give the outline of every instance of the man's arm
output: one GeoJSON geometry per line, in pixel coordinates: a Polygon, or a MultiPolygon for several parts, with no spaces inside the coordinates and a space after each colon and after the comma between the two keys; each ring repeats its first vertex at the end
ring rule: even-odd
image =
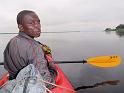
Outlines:
{"type": "MultiPolygon", "coordinates": [[[[32,45],[27,52],[28,52],[28,58],[29,62],[34,64],[38,69],[40,73],[43,78],[43,80],[44,80],[51,83],[55,83],[54,77],[53,79],[52,76],[51,76],[49,71],[48,68],[47,62],[44,56],[44,54],[42,48],[41,49],[40,44],[39,46],[37,45],[38,46],[34,46],[34,49],[32,45]]],[[[51,84],[47,84],[45,85],[49,88],[53,88],[55,86],[49,85],[51,84]]]]}

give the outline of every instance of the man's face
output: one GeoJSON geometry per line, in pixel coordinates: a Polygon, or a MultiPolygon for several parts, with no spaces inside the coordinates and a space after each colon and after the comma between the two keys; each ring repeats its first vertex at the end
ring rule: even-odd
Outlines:
{"type": "Polygon", "coordinates": [[[35,13],[30,13],[26,15],[25,15],[23,19],[22,18],[23,22],[22,20],[22,26],[24,31],[23,32],[27,34],[29,36],[33,38],[35,37],[39,37],[41,32],[41,26],[40,21],[38,17],[35,13]]]}

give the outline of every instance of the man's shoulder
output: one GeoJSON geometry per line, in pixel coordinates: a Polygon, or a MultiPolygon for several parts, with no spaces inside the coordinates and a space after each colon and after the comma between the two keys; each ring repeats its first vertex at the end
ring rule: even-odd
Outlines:
{"type": "Polygon", "coordinates": [[[16,35],[15,37],[11,38],[8,43],[10,43],[8,44],[12,43],[16,41],[16,35]]]}
{"type": "Polygon", "coordinates": [[[26,38],[23,37],[19,35],[16,36],[10,39],[12,40],[9,41],[27,41],[26,38]]]}
{"type": "Polygon", "coordinates": [[[22,38],[18,35],[15,36],[10,39],[10,41],[14,41],[19,39],[22,38]]]}
{"type": "Polygon", "coordinates": [[[28,42],[27,41],[25,38],[21,37],[18,35],[10,39],[9,43],[13,45],[14,44],[23,45],[27,45],[28,42]]]}

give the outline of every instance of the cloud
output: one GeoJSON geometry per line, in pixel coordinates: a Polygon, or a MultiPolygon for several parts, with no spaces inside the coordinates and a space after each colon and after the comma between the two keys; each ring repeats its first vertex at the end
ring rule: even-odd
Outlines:
{"type": "Polygon", "coordinates": [[[5,0],[0,2],[0,12],[1,10],[0,19],[0,29],[4,29],[8,27],[12,29],[11,31],[15,31],[17,27],[16,22],[16,16],[21,10],[26,9],[32,10],[36,12],[40,18],[43,26],[44,28],[45,29],[49,31],[52,30],[58,30],[56,31],[63,30],[83,30],[81,31],[88,29],[86,30],[91,30],[95,29],[99,30],[103,29],[108,26],[109,27],[114,27],[121,23],[124,23],[124,14],[122,10],[123,10],[124,6],[123,4],[124,2],[123,0],[36,0],[13,0],[5,0]]]}

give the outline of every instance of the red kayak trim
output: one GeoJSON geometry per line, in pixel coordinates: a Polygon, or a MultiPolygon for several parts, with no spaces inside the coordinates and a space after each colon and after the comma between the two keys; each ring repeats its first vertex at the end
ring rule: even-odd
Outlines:
{"type": "MultiPolygon", "coordinates": [[[[61,69],[58,64],[55,64],[55,66],[57,70],[57,76],[55,80],[56,80],[56,83],[55,84],[51,84],[55,86],[55,88],[49,90],[53,93],[77,93],[74,89],[73,87],[65,75],[61,69]]],[[[9,75],[7,72],[0,81],[0,88],[4,86],[9,79],[9,75]]],[[[49,56],[46,57],[50,60],[48,61],[52,61],[52,58],[49,56]]],[[[44,81],[44,83],[50,83],[45,81],[44,81]]]]}

